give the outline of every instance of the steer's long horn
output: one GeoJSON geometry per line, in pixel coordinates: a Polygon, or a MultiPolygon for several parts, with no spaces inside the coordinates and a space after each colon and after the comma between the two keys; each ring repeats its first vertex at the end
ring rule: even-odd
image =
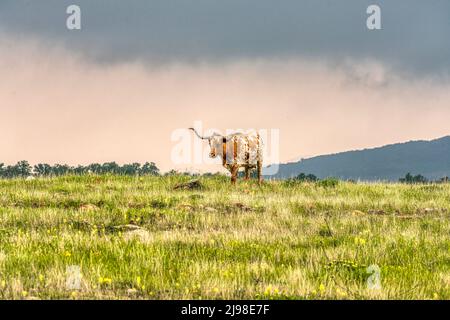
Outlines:
{"type": "Polygon", "coordinates": [[[207,139],[209,139],[213,136],[205,137],[200,135],[196,130],[197,129],[195,129],[191,127],[191,128],[188,129],[193,131],[194,131],[194,132],[199,138],[204,140],[207,139]]]}

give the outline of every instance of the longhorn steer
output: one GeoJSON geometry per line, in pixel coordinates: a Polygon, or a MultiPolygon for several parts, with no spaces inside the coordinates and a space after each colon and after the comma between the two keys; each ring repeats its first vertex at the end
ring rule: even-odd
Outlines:
{"type": "Polygon", "coordinates": [[[208,137],[201,136],[194,128],[190,128],[200,139],[207,140],[211,149],[209,155],[212,159],[218,156],[222,157],[222,165],[231,172],[231,183],[236,184],[239,168],[243,167],[245,170],[245,180],[248,180],[250,176],[250,170],[256,167],[257,171],[258,182],[261,183],[262,179],[262,141],[258,133],[254,132],[245,134],[243,133],[236,133],[225,136],[215,133],[208,137]]]}

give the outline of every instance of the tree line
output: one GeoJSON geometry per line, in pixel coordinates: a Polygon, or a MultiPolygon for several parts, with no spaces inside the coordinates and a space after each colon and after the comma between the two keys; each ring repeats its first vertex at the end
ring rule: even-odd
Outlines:
{"type": "Polygon", "coordinates": [[[449,177],[444,177],[435,181],[430,180],[420,174],[416,175],[412,175],[411,173],[407,173],[405,176],[405,177],[399,179],[399,182],[409,184],[418,184],[431,182],[438,183],[448,183],[449,181],[449,177]]]}
{"type": "MultiPolygon", "coordinates": [[[[0,163],[0,178],[25,178],[31,176],[40,176],[44,177],[68,175],[71,174],[75,175],[92,174],[110,174],[134,176],[150,175],[157,176],[161,175],[160,171],[154,162],[147,162],[143,164],[135,163],[120,165],[115,162],[107,162],[102,164],[96,163],[86,165],[70,166],[66,164],[59,164],[51,165],[43,163],[31,166],[28,161],[22,160],[16,164],[5,166],[4,163],[0,163]]],[[[450,179],[447,177],[434,181],[428,179],[422,175],[414,175],[407,173],[404,177],[399,179],[400,183],[412,184],[429,183],[448,183],[450,179]]],[[[301,181],[316,182],[321,181],[318,177],[312,174],[301,173],[296,176],[286,180],[289,182],[301,181]]],[[[199,174],[184,172],[179,172],[174,170],[165,173],[164,176],[179,175],[200,176],[199,174]]],[[[213,176],[220,174],[206,173],[201,176],[213,176]]]]}
{"type": "Polygon", "coordinates": [[[14,165],[10,165],[6,166],[2,163],[0,163],[0,178],[10,178],[36,176],[58,176],[71,174],[80,175],[92,173],[93,174],[111,174],[135,176],[136,175],[160,175],[160,171],[154,162],[147,162],[143,164],[135,163],[120,165],[115,162],[109,162],[101,164],[97,163],[90,164],[85,166],[81,165],[75,166],[70,166],[66,164],[59,164],[51,165],[43,163],[31,166],[28,161],[23,160],[14,165]]]}
{"type": "MultiPolygon", "coordinates": [[[[404,177],[399,179],[399,183],[412,184],[435,183],[448,183],[450,180],[447,176],[440,179],[434,181],[432,180],[427,179],[427,178],[420,174],[416,175],[412,175],[411,173],[407,173],[404,177]]],[[[288,181],[313,182],[317,182],[321,180],[316,176],[313,174],[309,174],[301,173],[296,176],[292,178],[288,179],[288,181]]],[[[354,182],[356,182],[352,180],[348,180],[346,181],[354,182]]]]}

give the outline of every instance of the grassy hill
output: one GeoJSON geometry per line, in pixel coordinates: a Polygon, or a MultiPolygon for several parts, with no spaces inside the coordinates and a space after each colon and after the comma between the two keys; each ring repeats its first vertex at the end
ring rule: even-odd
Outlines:
{"type": "Polygon", "coordinates": [[[167,299],[182,298],[205,299],[360,299],[364,298],[401,299],[450,299],[450,185],[353,184],[341,182],[335,186],[311,183],[265,182],[261,188],[252,182],[242,182],[231,188],[227,178],[218,177],[201,179],[203,188],[195,190],[173,190],[176,184],[188,178],[182,177],[66,176],[52,179],[20,180],[0,180],[0,299],[70,298],[75,299],[167,299]],[[68,283],[68,272],[73,265],[81,271],[80,286],[75,288],[68,283]],[[366,271],[372,264],[372,270],[379,270],[380,288],[367,287],[378,278],[366,271]]]}
{"type": "Polygon", "coordinates": [[[381,180],[396,181],[407,173],[417,174],[421,174],[429,179],[436,180],[446,176],[450,176],[450,136],[430,141],[414,141],[389,145],[377,148],[352,151],[314,157],[297,162],[284,164],[280,164],[279,173],[273,178],[287,178],[298,175],[300,173],[314,174],[320,178],[335,177],[343,179],[347,179],[371,181],[381,180]]]}

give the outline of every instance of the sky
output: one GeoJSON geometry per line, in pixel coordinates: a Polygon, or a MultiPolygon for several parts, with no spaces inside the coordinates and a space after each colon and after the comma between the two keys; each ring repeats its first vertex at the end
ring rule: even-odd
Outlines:
{"type": "MultiPolygon", "coordinates": [[[[446,0],[345,1],[191,0],[152,1],[84,0],[77,1],[47,0],[0,0],[0,162],[11,164],[24,158],[34,164],[41,162],[77,164],[112,161],[121,163],[153,161],[164,171],[172,169],[211,171],[220,171],[220,163],[199,164],[192,161],[176,162],[172,153],[178,142],[173,140],[174,134],[201,121],[203,129],[265,129],[279,132],[279,139],[266,143],[278,154],[267,159],[285,162],[312,156],[412,140],[436,138],[450,134],[450,2],[446,0]],[[366,9],[371,3],[381,6],[382,30],[369,31],[366,26],[366,9]],[[75,3],[81,7],[81,30],[67,30],[66,7],[75,3]]],[[[191,133],[189,143],[197,143],[191,133]]]]}

